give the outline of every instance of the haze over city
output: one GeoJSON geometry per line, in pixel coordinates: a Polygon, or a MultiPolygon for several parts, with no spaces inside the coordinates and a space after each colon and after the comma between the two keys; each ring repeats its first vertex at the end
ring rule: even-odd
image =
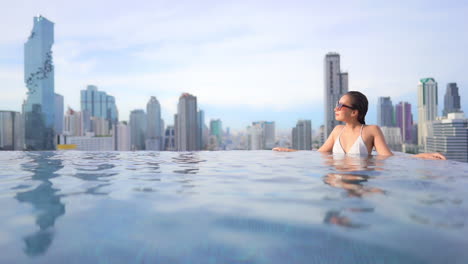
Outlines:
{"type": "Polygon", "coordinates": [[[198,96],[198,106],[206,112],[206,120],[221,118],[224,126],[242,130],[254,120],[274,120],[278,129],[291,129],[298,119],[311,119],[314,130],[323,123],[323,59],[326,52],[335,51],[341,55],[341,68],[349,73],[349,90],[359,90],[368,96],[370,103],[367,123],[376,123],[376,102],[378,96],[391,96],[393,102],[406,101],[411,103],[417,121],[417,85],[420,78],[433,77],[439,83],[439,100],[444,96],[446,83],[457,82],[464,112],[468,112],[466,67],[468,39],[466,35],[468,4],[455,1],[438,2],[434,1],[397,1],[376,3],[372,1],[333,1],[326,4],[317,1],[269,2],[265,1],[225,3],[210,1],[197,2],[185,1],[172,2],[158,1],[153,3],[104,1],[98,3],[87,1],[64,3],[60,1],[19,1],[1,3],[7,11],[2,14],[5,23],[1,23],[0,50],[1,109],[20,111],[27,90],[24,82],[23,47],[31,31],[34,16],[41,14],[55,23],[55,42],[52,49],[55,74],[55,91],[64,96],[65,105],[78,110],[80,106],[80,92],[90,83],[115,96],[120,120],[128,120],[131,109],[145,109],[150,96],[156,96],[160,100],[162,116],[168,125],[172,123],[180,93],[187,92],[198,96]]]}

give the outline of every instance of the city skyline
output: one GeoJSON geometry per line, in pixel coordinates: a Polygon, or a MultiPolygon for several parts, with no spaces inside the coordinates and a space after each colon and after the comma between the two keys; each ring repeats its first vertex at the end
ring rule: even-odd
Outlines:
{"type": "MultiPolygon", "coordinates": [[[[1,26],[4,33],[0,38],[0,77],[3,95],[0,101],[0,110],[20,111],[26,92],[23,76],[22,46],[31,30],[31,17],[39,13],[56,24],[53,50],[55,77],[55,92],[64,96],[64,108],[79,109],[79,91],[92,84],[114,96],[119,110],[119,120],[128,120],[132,109],[144,109],[149,96],[155,96],[160,100],[162,117],[169,126],[176,109],[178,96],[185,91],[199,97],[198,106],[206,112],[206,120],[221,118],[225,126],[241,131],[254,120],[275,120],[278,130],[292,128],[298,119],[311,119],[316,131],[323,122],[323,56],[331,50],[341,54],[341,69],[350,73],[349,90],[359,90],[369,97],[368,123],[376,124],[376,105],[378,96],[390,96],[393,102],[406,101],[412,104],[412,113],[417,113],[417,94],[415,86],[420,78],[434,77],[442,88],[453,82],[457,82],[461,99],[462,110],[468,112],[466,102],[468,81],[464,75],[463,48],[468,42],[467,38],[459,34],[466,19],[462,14],[468,9],[467,5],[454,2],[421,6],[417,4],[382,3],[380,8],[364,3],[358,8],[346,3],[340,6],[296,2],[284,6],[277,2],[268,6],[264,3],[249,4],[243,3],[215,5],[211,2],[204,2],[198,7],[188,3],[137,7],[133,5],[125,11],[103,16],[104,6],[100,6],[83,18],[78,11],[87,9],[86,1],[67,8],[58,2],[56,7],[33,4],[20,8],[11,3],[13,12],[6,14],[9,24],[1,26]],[[336,11],[336,20],[326,19],[330,11],[336,11]],[[422,45],[414,43],[422,39],[431,39],[422,45]],[[383,26],[384,30],[378,31],[376,25],[383,26]],[[196,15],[194,11],[200,11],[203,17],[196,15]],[[213,26],[213,20],[220,22],[213,26]]],[[[443,104],[439,104],[438,115],[441,115],[443,104]]],[[[443,93],[439,92],[439,100],[443,101],[443,93]]]]}

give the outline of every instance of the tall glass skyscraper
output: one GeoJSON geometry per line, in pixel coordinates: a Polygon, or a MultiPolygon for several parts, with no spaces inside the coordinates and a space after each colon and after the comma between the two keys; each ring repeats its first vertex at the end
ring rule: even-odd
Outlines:
{"type": "Polygon", "coordinates": [[[438,88],[437,83],[434,78],[425,78],[421,79],[418,85],[418,144],[421,151],[426,151],[426,139],[428,135],[428,126],[431,121],[435,120],[437,116],[438,104],[438,88]]]}
{"type": "Polygon", "coordinates": [[[24,80],[28,90],[27,94],[27,98],[24,102],[22,107],[25,123],[25,141],[26,149],[37,150],[50,150],[55,149],[54,142],[55,114],[54,69],[52,59],[52,47],[54,40],[54,23],[41,16],[33,17],[33,29],[27,41],[24,45],[24,80]]]}
{"type": "Polygon", "coordinates": [[[175,120],[176,149],[179,151],[187,151],[200,150],[199,137],[198,115],[197,108],[197,98],[189,93],[184,93],[179,97],[178,110],[175,120]]]}
{"type": "MultiPolygon", "coordinates": [[[[116,124],[118,121],[118,113],[114,97],[109,95],[102,91],[98,91],[97,86],[93,85],[88,85],[86,90],[81,90],[81,111],[86,114],[88,114],[90,118],[93,117],[97,117],[102,118],[109,121],[110,124],[116,124]]],[[[84,128],[89,128],[86,124],[84,128]]],[[[85,122],[89,122],[89,120],[85,120],[85,122]]]]}
{"type": "Polygon", "coordinates": [[[395,112],[396,126],[399,127],[401,132],[403,143],[411,143],[413,139],[412,130],[413,123],[413,119],[411,110],[411,106],[412,105],[407,102],[399,102],[395,107],[395,112]]]}
{"type": "Polygon", "coordinates": [[[160,104],[156,98],[156,97],[152,96],[147,104],[147,113],[146,115],[147,119],[146,142],[145,140],[146,146],[146,150],[163,150],[162,147],[163,144],[162,139],[163,128],[162,127],[161,111],[160,104]]]}
{"type": "Polygon", "coordinates": [[[292,129],[292,148],[298,150],[312,150],[312,141],[311,124],[311,120],[299,120],[296,125],[297,126],[292,129]]]}
{"type": "Polygon", "coordinates": [[[340,55],[337,53],[329,53],[325,55],[324,66],[324,82],[325,86],[324,93],[325,110],[324,108],[325,118],[324,122],[325,128],[325,139],[328,137],[335,126],[341,123],[335,120],[334,109],[336,103],[344,94],[348,92],[348,73],[341,72],[340,67],[340,55]]]}
{"type": "Polygon", "coordinates": [[[394,108],[391,100],[390,97],[379,97],[378,99],[377,112],[378,116],[377,121],[378,125],[382,127],[393,127],[394,125],[394,108]]]}
{"type": "Polygon", "coordinates": [[[63,132],[64,111],[64,98],[63,96],[59,94],[55,94],[55,133],[58,134],[62,134],[63,132]]]}
{"type": "Polygon", "coordinates": [[[146,114],[143,110],[137,109],[139,110],[135,110],[131,111],[130,115],[130,119],[129,123],[130,127],[130,132],[131,150],[145,150],[145,143],[146,133],[147,119],[146,114]]]}
{"type": "Polygon", "coordinates": [[[215,136],[217,140],[218,146],[220,146],[222,142],[222,121],[219,119],[213,119],[211,120],[210,121],[210,135],[211,135],[215,136]]]}
{"type": "Polygon", "coordinates": [[[458,87],[456,83],[448,83],[447,86],[446,93],[444,97],[444,103],[443,116],[447,117],[448,113],[461,112],[460,97],[458,91],[458,87]]]}

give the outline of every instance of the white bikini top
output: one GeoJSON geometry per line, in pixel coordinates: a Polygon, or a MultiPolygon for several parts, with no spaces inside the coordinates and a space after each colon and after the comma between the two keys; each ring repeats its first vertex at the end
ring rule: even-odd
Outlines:
{"type": "Polygon", "coordinates": [[[368,151],[366,146],[362,138],[362,131],[364,124],[361,127],[360,134],[359,136],[350,149],[347,153],[345,151],[342,146],[340,141],[340,137],[345,127],[343,127],[343,128],[338,136],[337,140],[334,142],[333,149],[333,153],[336,154],[361,154],[368,155],[368,151]]]}

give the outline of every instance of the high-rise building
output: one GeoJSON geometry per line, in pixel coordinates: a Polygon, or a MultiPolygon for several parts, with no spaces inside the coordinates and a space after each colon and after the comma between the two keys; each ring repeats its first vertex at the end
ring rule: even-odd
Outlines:
{"type": "Polygon", "coordinates": [[[101,117],[91,117],[91,127],[93,132],[91,133],[94,134],[96,136],[108,136],[111,134],[111,130],[109,127],[109,121],[101,117]]]}
{"type": "Polygon", "coordinates": [[[447,86],[446,92],[444,98],[444,103],[443,116],[447,117],[448,113],[461,112],[460,97],[458,91],[458,87],[456,83],[448,83],[447,86]]]}
{"type": "Polygon", "coordinates": [[[468,119],[465,117],[463,112],[459,112],[455,113],[448,113],[448,117],[431,122],[427,139],[427,152],[439,152],[445,155],[448,159],[463,162],[468,162],[468,119]]]}
{"type": "Polygon", "coordinates": [[[418,85],[418,143],[420,151],[426,152],[426,138],[428,135],[428,124],[432,121],[436,119],[438,107],[438,98],[437,83],[434,78],[425,78],[421,79],[418,85]]]}
{"type": "Polygon", "coordinates": [[[394,125],[394,108],[391,100],[390,97],[380,97],[378,98],[377,111],[377,122],[379,126],[384,127],[393,127],[394,125]]]}
{"type": "Polygon", "coordinates": [[[252,126],[248,126],[247,129],[247,149],[250,150],[260,150],[264,149],[263,130],[260,124],[252,124],[252,126]]]}
{"type": "MultiPolygon", "coordinates": [[[[99,117],[104,119],[108,121],[109,129],[113,123],[114,124],[118,122],[118,113],[114,97],[109,95],[103,91],[98,91],[97,86],[93,85],[88,85],[86,90],[81,90],[81,111],[84,113],[88,113],[90,118],[93,117],[99,117]]],[[[89,120],[85,120],[86,123],[89,120]]],[[[89,127],[86,124],[85,127],[89,127]]]]}
{"type": "Polygon", "coordinates": [[[165,130],[165,134],[164,138],[165,142],[165,150],[170,151],[174,151],[176,150],[175,143],[175,131],[174,126],[170,125],[168,125],[165,130]]]}
{"type": "Polygon", "coordinates": [[[152,96],[147,104],[147,113],[146,115],[147,119],[146,140],[145,145],[146,143],[146,150],[162,150],[162,144],[163,146],[162,137],[162,131],[161,108],[159,103],[156,97],[152,96]]]}
{"type": "Polygon", "coordinates": [[[116,150],[121,151],[127,151],[131,150],[130,128],[127,123],[128,122],[122,121],[124,122],[119,122],[115,127],[116,132],[114,132],[114,136],[116,137],[116,150]]]}
{"type": "Polygon", "coordinates": [[[251,150],[262,149],[266,149],[270,150],[275,147],[276,143],[275,121],[255,121],[257,122],[252,122],[252,126],[247,127],[247,148],[251,150]]]}
{"type": "Polygon", "coordinates": [[[55,149],[54,139],[55,117],[54,69],[52,59],[52,47],[54,40],[54,23],[41,16],[33,17],[33,29],[27,41],[24,46],[24,78],[27,89],[27,98],[23,104],[22,109],[25,122],[25,139],[26,149],[37,150],[50,150],[55,149]]]}
{"type": "Polygon", "coordinates": [[[83,121],[83,116],[81,112],[74,111],[73,109],[69,108],[66,113],[65,117],[64,118],[64,129],[63,134],[69,136],[83,136],[84,134],[83,121]]]}
{"type": "Polygon", "coordinates": [[[145,150],[145,143],[146,133],[147,119],[144,110],[137,109],[139,110],[135,110],[131,111],[130,115],[130,119],[129,123],[130,127],[131,145],[131,150],[145,150]]]}
{"type": "Polygon", "coordinates": [[[197,124],[198,128],[198,140],[197,145],[198,143],[198,149],[201,150],[205,149],[205,147],[207,143],[207,141],[204,135],[205,133],[206,128],[205,121],[204,112],[203,110],[199,110],[197,114],[198,122],[197,124]]]}
{"type": "Polygon", "coordinates": [[[199,133],[198,119],[197,104],[197,98],[192,95],[187,93],[183,93],[179,99],[177,116],[175,124],[176,146],[177,151],[188,151],[199,150],[200,139],[198,135],[199,133]]]}
{"type": "Polygon", "coordinates": [[[325,131],[325,137],[326,139],[336,125],[342,123],[335,120],[334,107],[339,100],[344,94],[348,92],[348,73],[341,72],[340,65],[340,55],[337,53],[329,53],[325,55],[324,64],[324,82],[325,86],[324,93],[324,103],[325,123],[324,127],[325,131]]]}
{"type": "Polygon", "coordinates": [[[311,120],[299,120],[296,125],[297,126],[293,128],[292,133],[292,147],[293,149],[302,150],[312,150],[312,137],[311,120]]]}
{"type": "Polygon", "coordinates": [[[218,146],[221,146],[223,133],[222,128],[222,123],[220,119],[213,119],[211,120],[210,121],[210,135],[215,136],[217,143],[218,146]]]}
{"type": "Polygon", "coordinates": [[[64,98],[63,96],[59,94],[55,94],[55,133],[58,134],[62,134],[63,132],[64,111],[64,98]]]}
{"type": "Polygon", "coordinates": [[[21,113],[12,111],[0,111],[0,150],[24,150],[24,126],[23,119],[21,113]]]}
{"type": "Polygon", "coordinates": [[[401,131],[399,127],[381,127],[381,130],[384,136],[386,142],[389,147],[392,151],[396,151],[401,152],[402,150],[402,146],[403,142],[401,134],[401,131]]]}
{"type": "Polygon", "coordinates": [[[412,133],[413,119],[411,110],[411,106],[412,105],[407,102],[399,102],[395,107],[395,116],[396,126],[400,128],[401,132],[402,139],[404,143],[409,143],[412,141],[413,137],[412,133]]]}

